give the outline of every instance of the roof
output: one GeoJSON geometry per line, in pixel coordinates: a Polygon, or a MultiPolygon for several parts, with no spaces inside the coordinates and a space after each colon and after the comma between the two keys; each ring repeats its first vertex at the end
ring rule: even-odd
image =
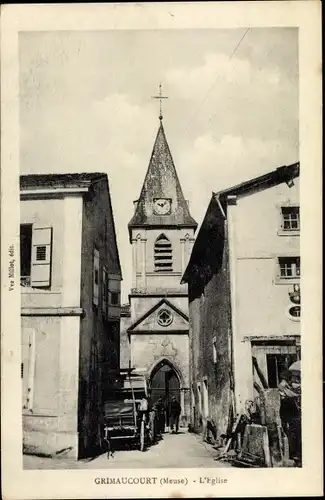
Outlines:
{"type": "Polygon", "coordinates": [[[86,187],[94,182],[107,177],[106,173],[69,173],[47,174],[28,174],[20,176],[20,189],[37,188],[42,188],[47,187],[54,188],[77,187],[86,187]]]}
{"type": "Polygon", "coordinates": [[[177,174],[171,153],[167,141],[162,122],[161,119],[149,164],[139,199],[136,206],[135,212],[128,226],[130,231],[132,227],[155,226],[179,226],[192,227],[196,228],[197,224],[190,214],[188,205],[184,197],[177,174]],[[153,198],[168,198],[172,199],[172,208],[170,214],[161,216],[153,214],[153,198]]]}
{"type": "Polygon", "coordinates": [[[254,192],[272,187],[278,184],[289,181],[299,176],[300,172],[300,162],[296,162],[296,163],[279,167],[272,171],[229,188],[221,191],[215,194],[221,201],[228,196],[241,196],[253,194],[254,192]]]}
{"type": "MultiPolygon", "coordinates": [[[[106,173],[96,172],[88,172],[84,173],[69,173],[47,174],[30,174],[20,175],[20,191],[26,191],[26,196],[35,195],[35,197],[40,196],[40,192],[44,192],[44,190],[53,189],[54,196],[66,189],[87,191],[93,184],[99,181],[105,181],[108,194],[108,201],[112,218],[112,223],[114,238],[114,242],[117,260],[118,271],[122,279],[122,274],[118,248],[117,245],[116,229],[109,187],[108,177],[106,173]]],[[[24,196],[25,192],[21,195],[24,196]]]]}
{"type": "Polygon", "coordinates": [[[289,184],[295,178],[299,176],[300,172],[300,162],[286,166],[279,167],[272,171],[221,191],[213,193],[204,218],[196,238],[188,264],[181,281],[182,284],[188,282],[189,277],[192,272],[198,273],[198,266],[206,267],[206,274],[210,272],[210,263],[215,260],[216,249],[211,246],[217,247],[220,240],[225,238],[223,227],[220,217],[224,220],[227,216],[226,208],[229,196],[234,197],[245,197],[285,182],[289,184]]]}
{"type": "Polygon", "coordinates": [[[155,311],[163,304],[167,305],[171,309],[175,312],[185,320],[188,321],[189,319],[187,315],[167,299],[163,298],[158,302],[141,316],[129,327],[127,331],[131,332],[148,317],[155,311]]]}

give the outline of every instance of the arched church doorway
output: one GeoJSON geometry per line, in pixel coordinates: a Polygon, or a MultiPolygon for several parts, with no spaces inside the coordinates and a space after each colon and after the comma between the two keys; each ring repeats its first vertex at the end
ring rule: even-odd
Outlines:
{"type": "Polygon", "coordinates": [[[156,365],[151,374],[150,380],[151,396],[151,400],[153,404],[160,398],[162,398],[165,407],[166,415],[166,425],[169,425],[170,406],[172,398],[175,397],[180,404],[181,400],[180,382],[178,374],[172,364],[167,360],[162,360],[156,365]]]}
{"type": "Polygon", "coordinates": [[[167,360],[161,360],[155,367],[152,371],[150,379],[151,396],[153,403],[160,397],[164,400],[171,400],[174,395],[180,403],[180,382],[179,377],[176,371],[171,362],[167,360]]]}
{"type": "Polygon", "coordinates": [[[173,397],[176,397],[177,401],[181,404],[180,391],[180,381],[177,373],[172,364],[167,360],[163,360],[158,363],[152,372],[150,379],[151,394],[151,398],[153,405],[160,397],[163,400],[166,412],[166,422],[168,426],[170,408],[170,404],[173,397]]]}

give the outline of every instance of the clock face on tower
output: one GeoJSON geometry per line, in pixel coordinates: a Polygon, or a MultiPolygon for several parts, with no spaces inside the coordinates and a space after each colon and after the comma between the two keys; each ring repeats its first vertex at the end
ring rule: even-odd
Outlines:
{"type": "Polygon", "coordinates": [[[170,213],[171,209],[171,201],[170,199],[162,198],[154,198],[153,203],[154,213],[158,215],[166,215],[170,213]]]}

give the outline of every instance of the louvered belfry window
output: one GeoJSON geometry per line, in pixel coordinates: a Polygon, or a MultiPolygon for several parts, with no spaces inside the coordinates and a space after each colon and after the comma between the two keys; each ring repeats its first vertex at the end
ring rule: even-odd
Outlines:
{"type": "Polygon", "coordinates": [[[171,243],[165,235],[161,234],[156,240],[154,248],[154,263],[156,272],[172,271],[172,247],[171,243]]]}

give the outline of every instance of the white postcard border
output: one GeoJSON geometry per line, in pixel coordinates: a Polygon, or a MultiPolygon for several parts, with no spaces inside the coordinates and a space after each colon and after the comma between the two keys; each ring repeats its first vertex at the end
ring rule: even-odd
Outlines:
{"type": "Polygon", "coordinates": [[[158,4],[134,4],[6,5],[1,7],[1,112],[2,116],[1,157],[1,213],[2,375],[2,481],[4,497],[8,499],[62,498],[211,497],[304,496],[322,495],[322,425],[321,255],[321,4],[316,1],[174,3],[158,4]],[[26,30],[180,29],[233,28],[250,26],[269,27],[299,26],[300,105],[301,219],[303,229],[301,239],[301,255],[304,271],[301,281],[303,304],[302,328],[303,456],[304,464],[302,469],[242,469],[216,468],[207,470],[197,469],[109,470],[57,470],[27,471],[22,469],[22,445],[20,379],[20,293],[18,277],[10,278],[9,268],[19,269],[19,137],[18,32],[26,30]],[[131,482],[125,485],[95,484],[98,477],[129,477],[131,482]],[[226,483],[212,485],[199,483],[202,476],[227,479],[226,483]],[[157,477],[155,484],[148,485],[134,484],[137,477],[157,477]],[[188,484],[161,484],[161,478],[183,478],[188,484]]]}

